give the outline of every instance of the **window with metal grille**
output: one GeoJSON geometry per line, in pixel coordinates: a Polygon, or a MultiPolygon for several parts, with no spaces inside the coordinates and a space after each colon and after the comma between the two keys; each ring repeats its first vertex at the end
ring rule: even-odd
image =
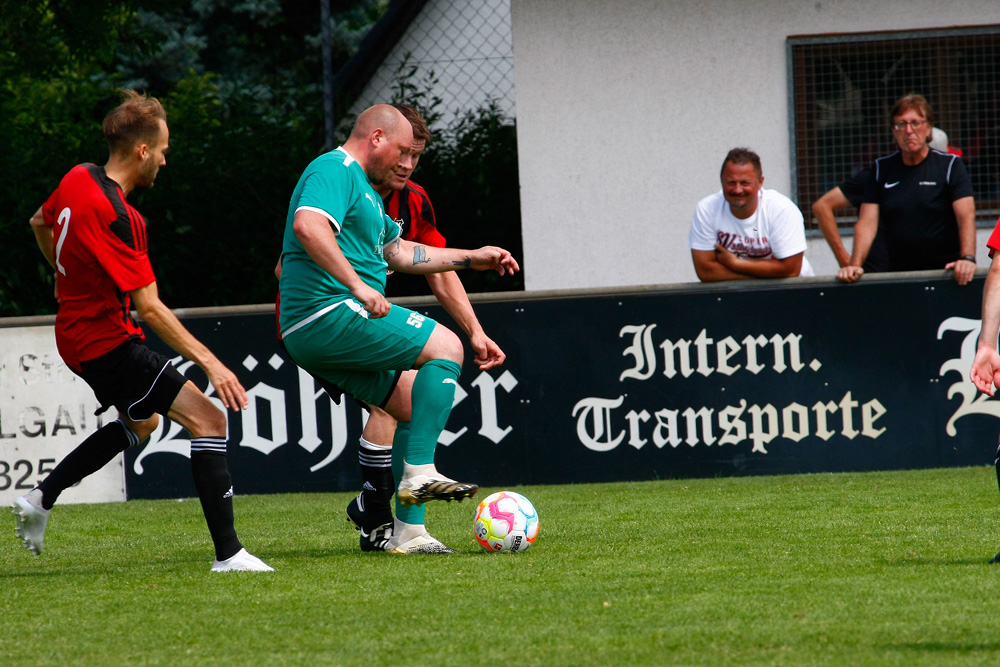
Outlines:
{"type": "MultiPolygon", "coordinates": [[[[897,147],[892,137],[890,111],[897,98],[912,92],[924,95],[933,109],[935,125],[947,133],[952,152],[960,153],[974,183],[978,222],[994,224],[1000,211],[1000,25],[920,31],[791,37],[787,41],[791,101],[792,190],[810,228],[817,227],[809,208],[816,199],[880,156],[893,152],[897,147]]],[[[851,226],[856,220],[856,211],[842,211],[837,223],[851,226]]]]}

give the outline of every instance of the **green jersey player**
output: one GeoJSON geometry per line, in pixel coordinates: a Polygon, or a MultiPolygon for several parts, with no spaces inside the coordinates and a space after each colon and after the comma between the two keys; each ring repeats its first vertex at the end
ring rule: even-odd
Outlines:
{"type": "Polygon", "coordinates": [[[435,445],[450,413],[465,351],[456,334],[432,320],[387,301],[384,295],[386,270],[432,274],[460,269],[494,270],[503,275],[520,269],[508,251],[490,245],[476,250],[436,248],[401,239],[398,225],[383,212],[381,199],[370,185],[390,181],[398,164],[407,162],[412,143],[412,126],[395,107],[379,104],[361,113],[346,144],[314,160],[304,171],[291,197],[284,233],[279,284],[281,298],[280,329],[286,349],[294,361],[310,373],[336,385],[359,400],[384,409],[399,422],[392,448],[392,467],[397,486],[395,524],[387,550],[396,553],[449,553],[453,551],[429,535],[424,525],[424,501],[460,499],[474,495],[477,485],[457,482],[439,474],[434,465],[435,445]]]}

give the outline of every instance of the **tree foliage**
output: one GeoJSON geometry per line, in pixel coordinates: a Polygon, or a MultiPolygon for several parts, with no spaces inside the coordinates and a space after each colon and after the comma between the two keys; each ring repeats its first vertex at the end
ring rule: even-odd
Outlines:
{"type": "MultiPolygon", "coordinates": [[[[272,271],[278,256],[288,199],[301,170],[324,146],[320,37],[320,3],[291,0],[26,0],[0,3],[0,143],[5,159],[0,164],[0,316],[54,313],[51,270],[36,248],[27,220],[71,167],[82,162],[105,163],[107,152],[100,129],[103,116],[118,103],[117,89],[127,87],[145,91],[163,101],[171,131],[171,150],[154,189],[133,191],[129,200],[147,217],[152,261],[164,301],[172,307],[266,303],[273,299],[276,286],[272,271]]],[[[444,133],[421,166],[421,176],[432,192],[442,220],[461,220],[461,226],[445,230],[458,246],[479,217],[468,213],[489,209],[488,220],[517,208],[516,152],[512,148],[513,128],[489,105],[444,133]],[[512,184],[514,197],[497,196],[495,189],[512,184]]],[[[388,0],[331,0],[331,27],[335,68],[347,61],[388,0]]],[[[494,227],[475,244],[501,243],[494,227]]],[[[407,91],[411,98],[433,104],[417,85],[407,91]]],[[[520,248],[519,221],[515,242],[507,245],[520,248]]]]}
{"type": "MultiPolygon", "coordinates": [[[[432,130],[432,139],[421,158],[413,179],[426,189],[434,207],[439,228],[451,247],[473,248],[485,245],[497,245],[512,252],[521,265],[522,272],[509,277],[490,272],[461,271],[459,275],[469,293],[524,290],[524,275],[517,161],[516,128],[512,118],[506,117],[495,100],[489,100],[477,109],[467,111],[446,125],[441,123],[443,100],[429,92],[437,88],[437,78],[432,70],[419,75],[419,68],[410,64],[408,55],[397,70],[391,103],[405,103],[417,109],[432,130]]],[[[387,282],[387,294],[405,296],[431,294],[426,280],[419,276],[397,275],[387,282]]]]}

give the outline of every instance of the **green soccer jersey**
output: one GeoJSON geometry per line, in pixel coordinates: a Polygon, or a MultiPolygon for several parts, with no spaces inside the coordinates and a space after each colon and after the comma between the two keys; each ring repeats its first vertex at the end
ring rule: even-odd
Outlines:
{"type": "Polygon", "coordinates": [[[280,280],[280,328],[284,332],[323,309],[352,298],[349,289],[313,261],[309,256],[294,232],[293,223],[296,212],[303,209],[316,212],[328,219],[343,254],[366,284],[384,294],[387,264],[383,256],[383,245],[395,240],[400,234],[399,225],[384,213],[381,199],[371,186],[365,172],[349,153],[341,147],[314,159],[304,171],[293,192],[287,214],[282,247],[282,270],[280,280]]]}

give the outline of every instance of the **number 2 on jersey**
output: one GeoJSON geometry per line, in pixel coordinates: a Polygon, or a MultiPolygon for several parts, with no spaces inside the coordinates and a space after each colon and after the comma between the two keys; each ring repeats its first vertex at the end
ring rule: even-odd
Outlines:
{"type": "Polygon", "coordinates": [[[60,213],[56,223],[64,227],[55,248],[55,259],[57,270],[65,276],[66,272],[65,267],[60,263],[59,259],[62,247],[66,239],[68,232],[68,225],[70,220],[71,214],[69,207],[65,207],[60,213]]]}

